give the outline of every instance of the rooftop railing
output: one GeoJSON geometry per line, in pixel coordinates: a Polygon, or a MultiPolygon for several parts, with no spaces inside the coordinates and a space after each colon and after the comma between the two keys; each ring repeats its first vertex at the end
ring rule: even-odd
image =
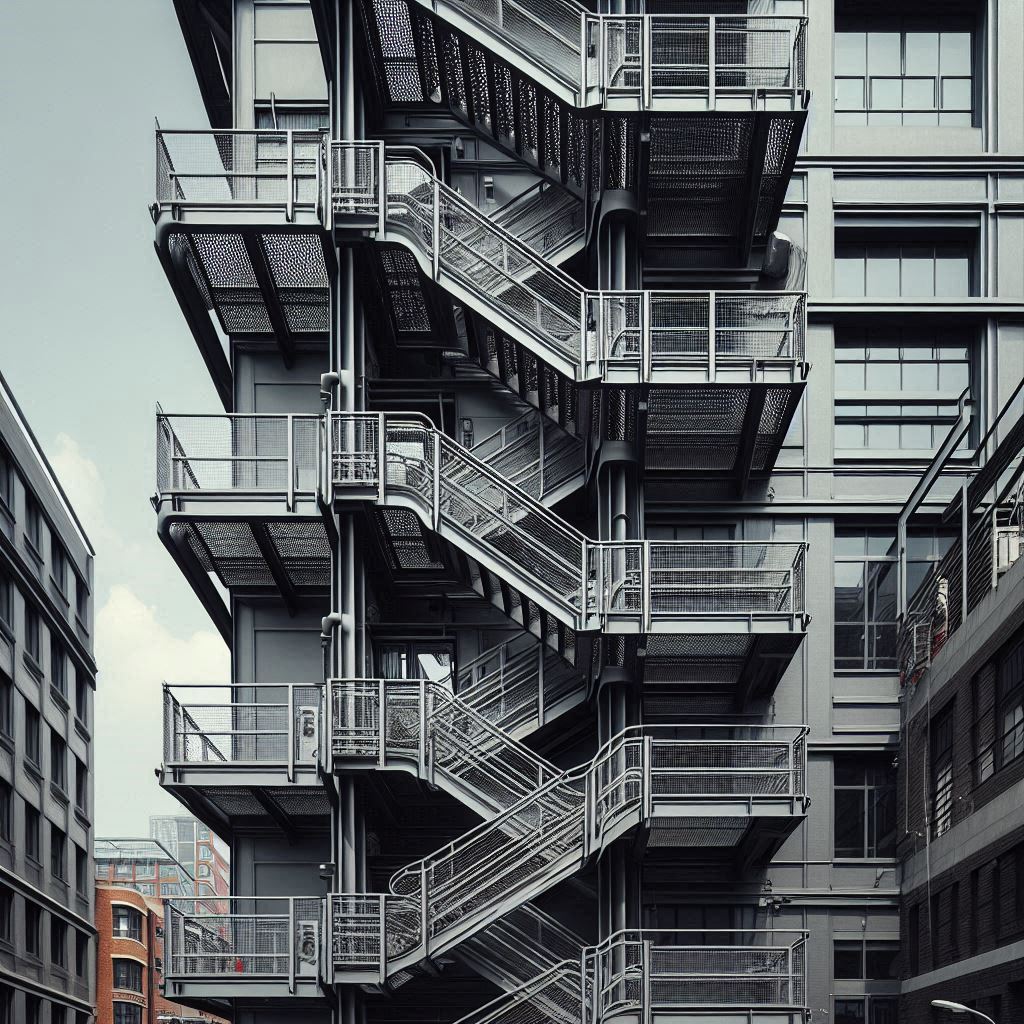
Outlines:
{"type": "Polygon", "coordinates": [[[200,767],[222,767],[236,773],[248,767],[256,769],[281,768],[291,780],[297,767],[315,768],[318,759],[322,686],[288,684],[254,687],[233,687],[213,685],[164,685],[164,765],[172,770],[200,767]],[[252,700],[240,701],[236,695],[247,692],[253,695],[252,700]]]}

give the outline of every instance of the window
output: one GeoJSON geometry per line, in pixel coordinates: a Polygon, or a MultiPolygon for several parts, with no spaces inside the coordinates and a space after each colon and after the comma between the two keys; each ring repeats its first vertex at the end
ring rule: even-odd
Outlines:
{"type": "Polygon", "coordinates": [[[88,811],[88,770],[85,764],[75,756],[75,806],[82,811],[88,811]]]}
{"type": "Polygon", "coordinates": [[[52,685],[66,698],[67,692],[67,668],[65,651],[59,637],[54,632],[50,640],[50,669],[52,685]]]}
{"type": "MultiPolygon", "coordinates": [[[[844,326],[837,329],[835,352],[835,445],[837,457],[851,457],[862,453],[909,452],[930,456],[940,445],[959,416],[958,400],[971,383],[971,343],[942,337],[939,328],[859,328],[844,326]]],[[[959,443],[962,449],[970,446],[969,434],[959,443]]]]}
{"type": "Polygon", "coordinates": [[[0,676],[0,733],[10,738],[13,734],[13,685],[10,679],[5,676],[0,676]]]}
{"type": "Polygon", "coordinates": [[[67,750],[65,741],[55,732],[51,730],[50,737],[50,770],[51,782],[63,790],[67,791],[67,750]]]}
{"type": "Polygon", "coordinates": [[[0,446],[0,502],[9,510],[13,509],[14,487],[15,470],[9,454],[6,449],[0,446]]]}
{"type": "Polygon", "coordinates": [[[113,926],[113,937],[131,939],[141,941],[142,914],[137,909],[126,906],[114,906],[112,910],[113,926]]]}
{"type": "Polygon", "coordinates": [[[212,876],[212,870],[208,864],[203,863],[198,866],[198,877],[203,878],[208,878],[212,876]]]}
{"type": "Polygon", "coordinates": [[[67,585],[67,559],[66,552],[55,534],[51,534],[51,576],[62,596],[66,593],[67,585]]]}
{"type": "Polygon", "coordinates": [[[140,1004],[118,1001],[114,1001],[113,1004],[114,1013],[113,1024],[141,1024],[142,1020],[142,1007],[140,1004]]]}
{"type": "Polygon", "coordinates": [[[908,914],[907,929],[908,955],[908,964],[910,977],[920,974],[920,903],[912,906],[908,914]]]}
{"type": "Polygon", "coordinates": [[[114,984],[115,988],[129,991],[142,992],[142,965],[137,961],[124,958],[115,958],[113,962],[114,984]]]}
{"type": "Polygon", "coordinates": [[[25,611],[26,627],[25,643],[26,651],[38,664],[41,658],[41,633],[40,620],[38,611],[26,601],[25,611]]]}
{"type": "Polygon", "coordinates": [[[40,741],[41,723],[39,711],[26,701],[25,708],[25,757],[36,766],[41,767],[40,741]]]}
{"type": "Polygon", "coordinates": [[[88,856],[86,851],[75,843],[74,847],[75,853],[75,874],[76,890],[79,894],[84,896],[88,894],[89,873],[88,872],[88,856]]]}
{"type": "Polygon", "coordinates": [[[935,948],[933,954],[933,967],[956,960],[958,950],[958,929],[959,883],[955,883],[932,897],[932,915],[935,931],[935,948]]]}
{"type": "Polygon", "coordinates": [[[27,1024],[39,1024],[40,1019],[41,999],[38,997],[26,995],[25,999],[26,1015],[27,1024]]]}
{"type": "Polygon", "coordinates": [[[972,247],[965,241],[954,242],[938,241],[931,243],[921,236],[912,245],[896,242],[845,240],[840,233],[835,240],[834,295],[846,297],[892,298],[967,297],[972,294],[972,247]]]}
{"type": "Polygon", "coordinates": [[[10,628],[13,624],[13,610],[12,606],[13,584],[7,572],[0,568],[0,619],[10,628]]]}
{"type": "Polygon", "coordinates": [[[899,951],[899,942],[892,941],[856,939],[856,940],[834,940],[834,979],[847,979],[885,980],[897,977],[896,970],[896,961],[899,951]]]}
{"type": "Polygon", "coordinates": [[[88,619],[88,604],[89,594],[88,587],[85,581],[76,574],[75,601],[76,617],[83,625],[87,625],[88,619]]]}
{"type": "Polygon", "coordinates": [[[81,931],[76,930],[75,935],[76,950],[75,955],[76,976],[80,977],[85,977],[88,971],[89,936],[81,931]]]}
{"type": "Polygon", "coordinates": [[[40,815],[39,810],[26,802],[25,807],[25,852],[27,857],[37,863],[40,863],[40,815]]]}
{"type": "Polygon", "coordinates": [[[199,856],[201,860],[213,860],[213,852],[209,846],[201,845],[199,848],[199,856]]]}
{"type": "Polygon", "coordinates": [[[896,822],[895,773],[891,763],[886,756],[858,756],[836,756],[834,760],[834,830],[835,858],[890,858],[895,855],[896,822]]]}
{"type": "Polygon", "coordinates": [[[51,874],[54,878],[64,880],[66,876],[67,861],[66,854],[67,838],[65,832],[51,822],[50,831],[50,868],[51,874]]]}
{"type": "Polygon", "coordinates": [[[892,996],[837,997],[835,1004],[834,1024],[897,1024],[897,998],[892,996]]]}
{"type": "Polygon", "coordinates": [[[872,22],[869,30],[839,20],[835,37],[835,124],[846,126],[923,126],[970,127],[973,122],[972,38],[970,24],[960,19],[943,19],[940,25],[935,17],[928,19],[880,19],[872,22]]]}
{"type": "Polygon", "coordinates": [[[9,843],[12,839],[11,832],[13,792],[11,785],[4,780],[0,780],[0,839],[9,843]]]}
{"type": "Polygon", "coordinates": [[[998,723],[1000,738],[997,749],[1000,767],[1014,760],[1024,752],[1024,638],[1013,645],[1000,660],[997,679],[998,723]]]}
{"type": "Polygon", "coordinates": [[[53,965],[60,968],[67,968],[67,924],[51,916],[50,933],[50,958],[53,965]]]}
{"type": "Polygon", "coordinates": [[[75,715],[82,724],[88,724],[88,694],[89,686],[85,674],[80,671],[76,671],[75,694],[75,715]]]}
{"type": "Polygon", "coordinates": [[[12,942],[13,928],[13,913],[14,909],[13,892],[7,887],[0,884],[0,941],[7,943],[12,942]]]}
{"type": "Polygon", "coordinates": [[[26,517],[25,532],[28,540],[37,553],[41,553],[42,547],[42,515],[37,501],[31,493],[26,493],[26,517]]]}
{"type": "Polygon", "coordinates": [[[66,1024],[66,1010],[64,1007],[51,1003],[51,1009],[50,1024],[66,1024]]]}
{"type": "Polygon", "coordinates": [[[41,950],[41,925],[42,911],[38,905],[26,901],[26,952],[30,955],[40,958],[41,950]]]}
{"type": "Polygon", "coordinates": [[[953,794],[953,742],[955,719],[955,705],[952,703],[932,720],[930,731],[930,756],[932,805],[931,810],[933,837],[941,836],[952,826],[953,794]]]}
{"type": "Polygon", "coordinates": [[[897,564],[895,538],[891,531],[858,528],[854,529],[837,529],[835,538],[834,657],[836,669],[896,671],[896,608],[897,564]]]}

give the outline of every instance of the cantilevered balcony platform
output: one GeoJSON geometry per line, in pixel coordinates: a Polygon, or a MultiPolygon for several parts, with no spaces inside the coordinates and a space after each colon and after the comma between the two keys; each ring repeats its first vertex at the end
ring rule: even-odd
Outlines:
{"type": "Polygon", "coordinates": [[[210,578],[214,577],[225,588],[265,588],[279,594],[290,607],[301,597],[328,592],[330,557],[327,529],[318,506],[318,457],[322,419],[317,416],[285,415],[214,415],[180,416],[157,413],[157,490],[154,498],[160,537],[230,643],[230,617],[210,578]]]}
{"type": "Polygon", "coordinates": [[[191,685],[164,686],[164,754],[159,783],[194,814],[223,835],[240,826],[266,826],[268,819],[290,836],[308,822],[329,813],[329,804],[318,773],[321,726],[322,685],[235,686],[191,685]]]}
{"type": "Polygon", "coordinates": [[[328,271],[335,258],[323,225],[326,135],[319,131],[256,130],[248,131],[156,131],[156,197],[152,209],[156,227],[156,250],[227,410],[232,408],[231,369],[224,352],[222,335],[275,342],[287,364],[300,344],[325,343],[328,332],[328,271]]]}
{"type": "Polygon", "coordinates": [[[324,902],[320,897],[255,897],[167,901],[164,925],[164,993],[167,999],[223,1012],[224,1001],[234,999],[323,998],[319,982],[324,902]]]}

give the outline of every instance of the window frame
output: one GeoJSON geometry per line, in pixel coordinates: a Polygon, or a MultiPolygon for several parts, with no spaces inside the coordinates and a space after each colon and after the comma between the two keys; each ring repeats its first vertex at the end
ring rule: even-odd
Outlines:
{"type": "Polygon", "coordinates": [[[954,795],[956,766],[955,759],[956,701],[952,700],[933,716],[929,724],[928,746],[929,752],[929,797],[932,838],[937,838],[949,831],[953,824],[954,795]]]}
{"type": "Polygon", "coordinates": [[[846,755],[838,754],[833,757],[833,777],[832,781],[833,803],[832,858],[836,862],[892,861],[896,855],[896,774],[891,765],[884,764],[885,755],[869,758],[857,755],[846,755]],[[861,792],[862,838],[861,855],[839,852],[837,840],[841,833],[836,821],[839,811],[839,792],[861,792]],[[851,764],[862,771],[862,781],[858,784],[838,782],[838,768],[847,758],[851,764]],[[890,805],[889,812],[893,820],[893,827],[890,834],[879,835],[879,809],[887,796],[890,805]],[[883,785],[873,781],[872,776],[880,771],[886,773],[887,780],[883,785]],[[891,847],[891,853],[880,852],[891,847]],[[870,843],[873,835],[874,844],[870,843]]]}
{"type": "Polygon", "coordinates": [[[896,675],[898,668],[896,606],[896,592],[898,568],[895,532],[890,536],[887,527],[861,526],[835,528],[833,551],[833,667],[836,672],[853,672],[896,675]],[[861,568],[861,595],[862,617],[859,623],[851,619],[839,619],[836,602],[839,591],[838,566],[858,564],[861,568]],[[839,628],[859,626],[862,630],[860,664],[840,664],[837,639],[839,628]],[[889,585],[893,588],[892,603],[892,619],[868,616],[870,611],[878,611],[878,605],[871,607],[872,603],[883,599],[885,593],[878,587],[879,581],[889,585]],[[864,535],[864,549],[862,554],[840,554],[837,549],[840,539],[853,539],[856,534],[864,535]],[[880,626],[891,632],[891,658],[879,657],[876,644],[881,639],[880,626]],[[883,537],[890,542],[884,554],[872,553],[872,537],[878,539],[883,537]],[[888,581],[877,569],[872,573],[872,566],[888,566],[888,581]]]}
{"type": "Polygon", "coordinates": [[[143,965],[138,961],[128,957],[114,955],[112,967],[112,981],[114,990],[143,994],[143,984],[144,978],[143,965]],[[138,981],[137,986],[129,984],[121,984],[118,974],[120,966],[127,966],[134,969],[137,974],[138,981]]]}
{"type": "Polygon", "coordinates": [[[142,912],[136,908],[125,904],[115,904],[112,908],[112,938],[119,939],[129,939],[138,942],[142,942],[142,912]],[[118,920],[122,916],[128,923],[127,931],[118,929],[118,920]],[[137,934],[135,933],[136,929],[131,926],[137,926],[137,934]]]}
{"type": "Polygon", "coordinates": [[[67,884],[67,851],[68,837],[67,832],[54,822],[50,822],[50,873],[52,878],[67,884]]]}

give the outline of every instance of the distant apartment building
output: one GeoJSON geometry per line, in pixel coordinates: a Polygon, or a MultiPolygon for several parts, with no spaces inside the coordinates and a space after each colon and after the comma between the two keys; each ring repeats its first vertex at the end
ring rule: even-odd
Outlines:
{"type": "Polygon", "coordinates": [[[93,652],[93,549],[5,380],[0,375],[0,1023],[87,1024],[93,1012],[94,940],[92,845],[93,821],[93,700],[97,675],[93,652]]]}
{"type": "Polygon", "coordinates": [[[150,836],[164,847],[190,873],[195,883],[195,893],[196,897],[227,896],[230,890],[230,868],[228,847],[209,827],[191,816],[176,815],[150,816],[150,836]]]}
{"type": "Polygon", "coordinates": [[[217,1021],[214,1017],[163,998],[161,991],[164,967],[164,899],[194,897],[194,882],[188,870],[157,841],[146,839],[116,839],[98,838],[95,842],[96,883],[96,924],[99,936],[96,975],[96,1024],[155,1024],[159,1021],[217,1021]]]}

